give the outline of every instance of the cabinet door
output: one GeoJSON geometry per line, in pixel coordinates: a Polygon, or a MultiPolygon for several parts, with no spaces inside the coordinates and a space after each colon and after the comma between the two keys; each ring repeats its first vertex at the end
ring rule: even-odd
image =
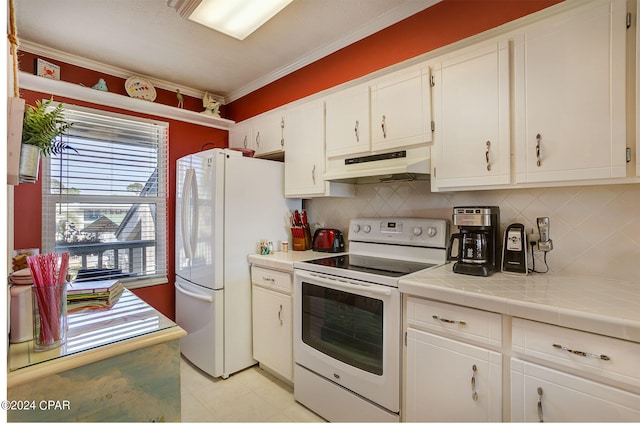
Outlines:
{"type": "Polygon", "coordinates": [[[435,188],[460,187],[506,184],[510,184],[510,101],[509,48],[507,41],[501,41],[471,50],[436,65],[434,71],[435,80],[434,93],[434,116],[435,126],[433,151],[434,159],[434,173],[432,177],[432,184],[435,188]]]}
{"type": "Polygon", "coordinates": [[[240,148],[254,149],[253,142],[252,130],[252,126],[250,121],[245,121],[235,125],[230,129],[229,134],[229,147],[240,148]]]}
{"type": "Polygon", "coordinates": [[[293,381],[292,336],[292,305],[291,296],[269,290],[261,287],[253,286],[253,353],[254,359],[271,369],[290,381],[293,381]]]}
{"type": "Polygon", "coordinates": [[[367,153],[370,149],[370,92],[368,84],[364,84],[341,91],[326,98],[326,157],[334,157],[357,153],[367,153]]]}
{"type": "Polygon", "coordinates": [[[371,124],[372,152],[380,151],[403,147],[432,141],[431,124],[431,104],[428,68],[414,68],[414,69],[399,71],[374,82],[371,86],[371,124]]]}
{"type": "Polygon", "coordinates": [[[263,156],[283,151],[284,147],[285,115],[283,110],[269,112],[252,119],[254,148],[256,151],[256,156],[263,156]]]}
{"type": "Polygon", "coordinates": [[[626,2],[621,0],[591,2],[587,5],[532,26],[517,37],[514,49],[515,61],[515,117],[517,152],[517,182],[561,181],[621,177],[626,176],[626,134],[625,125],[626,2]]]}
{"type": "Polygon", "coordinates": [[[640,396],[616,388],[516,359],[511,360],[511,421],[522,422],[546,421],[552,422],[640,422],[640,396]]]}
{"type": "Polygon", "coordinates": [[[406,411],[404,419],[410,422],[498,422],[502,420],[502,364],[502,355],[489,350],[428,333],[409,328],[407,332],[406,399],[406,411]]]}
{"type": "Polygon", "coordinates": [[[636,37],[635,41],[636,45],[636,49],[635,54],[636,60],[635,64],[636,68],[636,77],[635,79],[636,85],[635,124],[636,133],[635,152],[635,158],[636,176],[640,176],[640,32],[637,28],[637,17],[640,13],[640,1],[636,5],[636,37]]]}
{"type": "Polygon", "coordinates": [[[286,129],[286,157],[284,170],[285,174],[285,196],[292,197],[301,197],[325,194],[325,182],[323,178],[325,163],[324,145],[325,141],[324,122],[324,101],[317,100],[289,109],[287,115],[288,121],[286,129]]]}

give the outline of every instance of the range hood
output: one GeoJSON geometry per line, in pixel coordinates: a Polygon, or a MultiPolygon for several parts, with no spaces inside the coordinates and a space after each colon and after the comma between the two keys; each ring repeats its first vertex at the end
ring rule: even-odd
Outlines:
{"type": "Polygon", "coordinates": [[[329,158],[324,176],[325,181],[336,181],[354,183],[386,182],[423,179],[427,178],[430,171],[430,146],[420,146],[384,153],[335,158],[329,158]]]}

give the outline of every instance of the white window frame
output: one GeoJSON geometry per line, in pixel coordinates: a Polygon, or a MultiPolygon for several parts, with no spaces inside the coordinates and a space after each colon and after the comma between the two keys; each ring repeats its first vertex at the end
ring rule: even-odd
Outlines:
{"type": "MultiPolygon", "coordinates": [[[[169,124],[166,122],[90,108],[73,105],[64,104],[65,110],[75,110],[83,112],[98,114],[104,117],[110,117],[154,124],[164,128],[166,137],[159,140],[158,173],[158,197],[144,197],[144,203],[156,204],[156,233],[155,237],[157,254],[156,275],[152,276],[140,276],[121,280],[126,288],[132,289],[168,283],[168,233],[169,229],[168,220],[168,130],[169,124]]],[[[58,156],[42,158],[42,252],[55,252],[56,244],[56,215],[55,211],[56,203],[71,201],[89,203],[101,197],[99,196],[57,193],[52,195],[50,188],[51,176],[51,160],[57,160],[58,156]]],[[[140,202],[140,196],[111,196],[108,202],[112,204],[132,204],[140,202]]],[[[54,107],[58,104],[54,102],[50,107],[54,107]]],[[[101,196],[103,202],[106,196],[101,196]]],[[[68,144],[73,145],[72,141],[68,144]]]]}

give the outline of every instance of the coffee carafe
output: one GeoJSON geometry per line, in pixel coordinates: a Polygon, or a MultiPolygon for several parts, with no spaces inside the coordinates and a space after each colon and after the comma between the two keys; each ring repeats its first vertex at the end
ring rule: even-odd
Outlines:
{"type": "Polygon", "coordinates": [[[481,276],[488,276],[499,269],[500,254],[499,219],[499,208],[495,206],[479,206],[474,207],[455,207],[453,213],[453,224],[459,227],[459,233],[452,234],[448,248],[448,260],[456,260],[453,266],[453,271],[462,274],[481,276]],[[453,247],[457,240],[457,248],[453,247]]]}

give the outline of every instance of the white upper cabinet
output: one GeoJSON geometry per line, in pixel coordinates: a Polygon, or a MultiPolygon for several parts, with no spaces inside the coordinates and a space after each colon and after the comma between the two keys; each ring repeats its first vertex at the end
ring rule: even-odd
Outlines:
{"type": "Polygon", "coordinates": [[[332,183],[325,181],[323,176],[325,169],[325,125],[324,100],[316,100],[292,107],[287,110],[287,126],[285,130],[286,146],[285,173],[285,197],[300,197],[305,198],[323,196],[353,196],[355,188],[350,184],[332,183]]]}
{"type": "Polygon", "coordinates": [[[285,137],[285,109],[278,109],[276,110],[267,112],[250,120],[252,128],[253,144],[253,149],[255,149],[257,157],[280,153],[284,151],[285,137]]]}
{"type": "Polygon", "coordinates": [[[516,172],[516,183],[564,181],[626,177],[626,111],[625,107],[626,67],[626,0],[603,1],[588,3],[525,28],[516,38],[514,47],[516,172]]]}
{"type": "Polygon", "coordinates": [[[235,148],[239,148],[254,149],[253,143],[252,126],[250,120],[246,120],[237,124],[236,124],[230,129],[229,134],[229,147],[235,148]]]}
{"type": "Polygon", "coordinates": [[[507,184],[511,183],[510,174],[510,91],[509,41],[495,41],[481,46],[475,46],[449,56],[434,64],[434,85],[433,89],[435,130],[432,151],[433,162],[432,177],[432,190],[455,187],[468,187],[507,184]]]}
{"type": "Polygon", "coordinates": [[[370,127],[370,90],[368,84],[362,84],[357,86],[342,90],[329,96],[325,99],[326,111],[326,157],[332,157],[369,152],[371,144],[370,127]]]}
{"type": "Polygon", "coordinates": [[[387,75],[371,82],[371,150],[375,152],[424,143],[432,142],[431,121],[431,107],[429,83],[429,69],[422,67],[413,67],[387,75]]]}

